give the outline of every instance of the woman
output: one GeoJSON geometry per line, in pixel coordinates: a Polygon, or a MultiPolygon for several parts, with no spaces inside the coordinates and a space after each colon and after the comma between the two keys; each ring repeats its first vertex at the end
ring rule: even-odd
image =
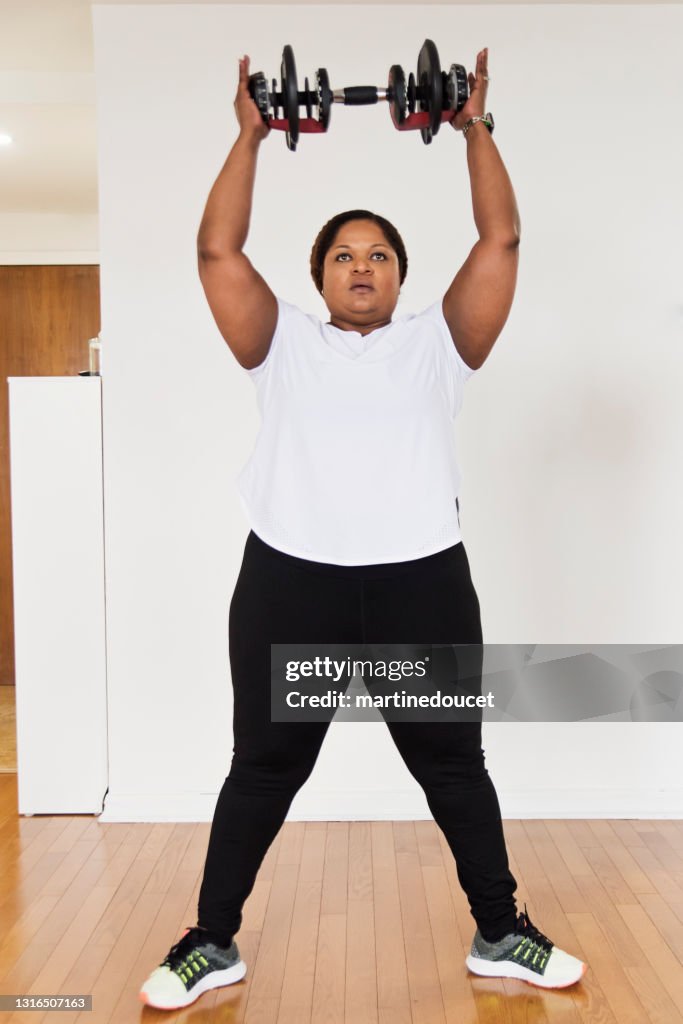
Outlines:
{"type": "MultiPolygon", "coordinates": [[[[516,282],[520,225],[513,190],[485,120],[487,50],[479,53],[467,104],[451,124],[465,133],[478,242],[443,298],[420,314],[392,318],[407,270],[405,247],[393,224],[367,210],[353,210],[333,217],[318,235],[311,256],[311,274],[331,316],[325,324],[275,296],[241,251],[247,238],[258,148],[269,132],[248,92],[249,58],[242,59],[235,107],[241,131],[208,199],[198,238],[200,277],[214,317],[233,353],[254,381],[263,420],[257,444],[238,484],[251,529],[230,609],[229,640],[234,696],[234,752],[230,771],[217,801],[199,900],[197,927],[189,928],[141,989],[141,1000],[162,1009],[188,1005],[204,991],[240,980],[246,972],[234,939],[261,862],[283,822],[293,798],[313,769],[329,723],[270,721],[270,644],[424,640],[446,644],[482,644],[479,604],[459,528],[459,474],[453,446],[453,421],[462,403],[464,383],[482,365],[508,317],[516,282]]],[[[522,979],[543,987],[564,987],[580,980],[586,965],[555,947],[516,907],[496,792],[484,764],[480,722],[399,722],[386,722],[406,766],[423,788],[432,814],[446,836],[477,927],[467,965],[474,974],[522,979]]]]}

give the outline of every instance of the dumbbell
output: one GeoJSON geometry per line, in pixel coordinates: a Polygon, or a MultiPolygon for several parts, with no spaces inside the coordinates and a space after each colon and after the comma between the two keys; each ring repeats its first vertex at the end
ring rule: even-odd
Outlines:
{"type": "Polygon", "coordinates": [[[250,75],[248,89],[258,107],[264,122],[274,129],[286,132],[287,147],[294,152],[300,133],[322,133],[328,131],[332,104],[339,103],[350,106],[369,105],[385,100],[389,103],[391,118],[396,128],[401,131],[420,129],[424,144],[429,144],[443,122],[452,120],[464,106],[469,96],[467,72],[464,66],[454,63],[447,74],[441,68],[437,48],[432,40],[426,39],[418,55],[417,76],[410,73],[407,86],[404,71],[399,64],[390,68],[387,88],[357,86],[331,91],[326,69],[320,67],[316,73],[314,90],[306,77],[304,91],[299,91],[294,54],[291,45],[284,45],[280,74],[280,92],[275,78],[269,91],[266,76],[261,71],[250,75]],[[300,117],[299,106],[306,106],[306,117],[300,117]],[[278,117],[281,108],[284,116],[278,117]]]}

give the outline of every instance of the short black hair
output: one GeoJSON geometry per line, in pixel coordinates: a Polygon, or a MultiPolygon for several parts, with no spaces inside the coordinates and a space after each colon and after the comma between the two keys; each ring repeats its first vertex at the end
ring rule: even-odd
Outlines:
{"type": "Polygon", "coordinates": [[[407,275],[408,259],[404,243],[399,233],[392,223],[380,215],[367,210],[357,209],[340,213],[331,218],[323,227],[318,234],[311,251],[310,264],[311,274],[318,292],[322,295],[323,287],[323,266],[325,258],[340,228],[346,223],[353,220],[370,220],[377,224],[383,232],[389,244],[396,254],[398,259],[400,276],[400,284],[402,285],[407,275]]]}

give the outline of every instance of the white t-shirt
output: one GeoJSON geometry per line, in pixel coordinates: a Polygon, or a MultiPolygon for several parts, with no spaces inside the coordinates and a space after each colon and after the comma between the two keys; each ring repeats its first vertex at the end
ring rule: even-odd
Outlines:
{"type": "Polygon", "coordinates": [[[278,321],[267,357],[260,365],[247,371],[254,382],[262,421],[253,452],[238,478],[238,491],[251,528],[268,545],[298,557],[342,565],[358,565],[411,560],[433,554],[461,541],[457,502],[461,479],[456,457],[453,422],[462,404],[465,381],[476,372],[459,357],[443,315],[441,299],[419,314],[405,314],[366,335],[338,328],[278,298],[278,321]]]}

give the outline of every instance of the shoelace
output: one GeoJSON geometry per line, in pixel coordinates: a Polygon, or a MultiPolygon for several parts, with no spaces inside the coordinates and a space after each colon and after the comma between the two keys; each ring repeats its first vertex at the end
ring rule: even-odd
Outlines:
{"type": "Polygon", "coordinates": [[[201,933],[195,928],[191,928],[189,932],[180,939],[170,950],[163,962],[162,966],[166,965],[173,969],[184,966],[187,955],[201,940],[201,933]]]}
{"type": "Polygon", "coordinates": [[[533,925],[528,915],[526,903],[524,905],[524,912],[519,912],[516,929],[519,934],[528,939],[545,951],[549,953],[553,947],[554,943],[533,925]]]}

